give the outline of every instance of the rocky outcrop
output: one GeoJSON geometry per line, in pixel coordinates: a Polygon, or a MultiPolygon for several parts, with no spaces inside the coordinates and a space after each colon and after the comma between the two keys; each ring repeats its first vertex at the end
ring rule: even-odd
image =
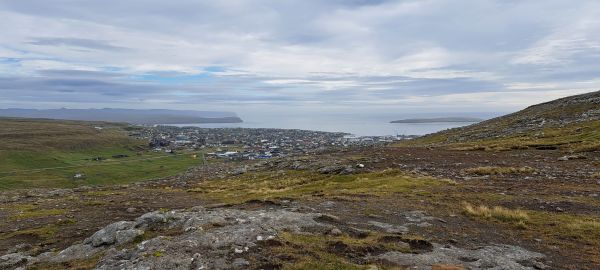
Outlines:
{"type": "MultiPolygon", "coordinates": [[[[370,232],[363,229],[354,228],[337,217],[331,215],[315,213],[304,213],[281,209],[259,210],[247,210],[228,208],[211,208],[195,207],[191,209],[172,211],[158,211],[147,213],[132,221],[122,221],[111,224],[96,232],[81,243],[73,245],[57,253],[47,252],[34,257],[20,251],[0,257],[0,269],[14,269],[43,262],[58,263],[100,257],[95,269],[109,270],[129,269],[241,269],[254,267],[248,258],[272,242],[279,243],[278,236],[283,231],[300,234],[339,236],[345,234],[358,235],[363,232],[365,238],[370,232]]],[[[423,240],[414,239],[404,243],[411,253],[404,253],[395,251],[380,253],[376,255],[362,254],[362,261],[397,266],[408,266],[412,269],[429,269],[445,265],[463,265],[468,269],[542,269],[546,267],[540,260],[544,255],[526,250],[519,247],[504,245],[492,245],[473,250],[464,249],[452,246],[443,246],[423,240]]],[[[374,221],[369,222],[361,227],[370,227],[393,234],[399,235],[409,231],[409,226],[420,226],[435,219],[420,210],[402,213],[406,221],[402,226],[374,221]]]]}
{"type": "Polygon", "coordinates": [[[333,230],[333,226],[315,221],[320,215],[294,212],[283,210],[264,210],[250,211],[234,209],[206,209],[199,206],[189,210],[162,212],[158,211],[145,214],[133,221],[121,221],[108,225],[80,243],[67,248],[57,253],[47,252],[36,257],[32,257],[19,253],[8,254],[0,258],[1,269],[12,269],[24,265],[42,262],[63,262],[90,258],[102,253],[102,257],[96,269],[236,269],[248,264],[241,256],[256,247],[259,242],[274,239],[280,231],[300,232],[316,232],[324,234],[333,230]],[[143,234],[149,230],[160,235],[143,241],[143,234]],[[161,230],[176,231],[170,236],[160,236],[161,230]]]}

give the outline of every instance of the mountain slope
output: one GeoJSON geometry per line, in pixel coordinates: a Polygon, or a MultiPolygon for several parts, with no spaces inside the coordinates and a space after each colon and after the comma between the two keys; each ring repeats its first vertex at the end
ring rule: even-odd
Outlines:
{"type": "Polygon", "coordinates": [[[524,148],[552,149],[559,148],[578,151],[591,151],[600,149],[600,91],[568,97],[532,106],[521,111],[468,126],[444,131],[422,137],[410,143],[412,145],[443,145],[463,149],[493,149],[500,150],[524,148]]]}

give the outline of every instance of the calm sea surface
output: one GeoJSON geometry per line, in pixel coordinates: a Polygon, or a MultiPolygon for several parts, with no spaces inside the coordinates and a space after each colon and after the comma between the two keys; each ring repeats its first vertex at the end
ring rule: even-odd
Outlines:
{"type": "Polygon", "coordinates": [[[208,128],[228,128],[232,127],[247,128],[271,128],[294,129],[312,130],[334,132],[344,132],[359,136],[374,136],[397,135],[423,135],[447,129],[473,124],[474,123],[425,123],[419,124],[391,123],[377,119],[362,119],[338,117],[332,118],[326,117],[304,118],[286,118],[281,120],[257,121],[248,120],[242,123],[210,124],[184,124],[175,126],[194,126],[208,128]]]}

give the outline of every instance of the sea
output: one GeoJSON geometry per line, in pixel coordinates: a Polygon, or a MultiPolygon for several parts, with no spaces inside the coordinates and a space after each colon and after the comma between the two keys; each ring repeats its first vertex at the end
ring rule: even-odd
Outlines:
{"type": "Polygon", "coordinates": [[[206,128],[267,128],[290,129],[296,129],[348,133],[355,136],[385,136],[408,135],[424,135],[448,129],[474,124],[473,122],[432,123],[391,123],[389,119],[350,117],[286,117],[281,119],[271,118],[267,120],[247,119],[242,123],[237,123],[183,124],[178,124],[173,126],[192,126],[206,128]]]}

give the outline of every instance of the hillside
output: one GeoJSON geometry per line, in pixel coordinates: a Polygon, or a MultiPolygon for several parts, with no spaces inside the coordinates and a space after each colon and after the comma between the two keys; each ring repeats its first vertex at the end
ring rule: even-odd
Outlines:
{"type": "Polygon", "coordinates": [[[594,151],[600,149],[600,91],[568,97],[532,106],[521,111],[468,126],[444,131],[425,136],[408,143],[409,145],[446,146],[455,147],[461,149],[485,149],[500,150],[529,148],[544,149],[558,149],[578,151],[594,151]]]}
{"type": "Polygon", "coordinates": [[[0,151],[15,150],[23,151],[26,150],[38,151],[61,150],[80,150],[84,149],[118,145],[121,146],[134,146],[140,143],[127,137],[125,129],[129,127],[127,124],[100,122],[64,121],[41,119],[11,118],[0,118],[0,140],[3,142],[0,145],[0,151]]]}
{"type": "Polygon", "coordinates": [[[168,176],[185,170],[199,162],[186,156],[172,155],[147,151],[147,141],[131,139],[127,131],[135,128],[127,124],[103,122],[63,121],[42,119],[0,118],[0,190],[20,188],[59,187],[72,187],[84,185],[95,185],[121,183],[168,176]],[[110,159],[114,155],[124,155],[127,157],[116,160],[110,159]],[[86,177],[76,180],[72,179],[75,174],[82,174],[86,177]],[[104,160],[92,160],[100,156],[104,160]]]}

